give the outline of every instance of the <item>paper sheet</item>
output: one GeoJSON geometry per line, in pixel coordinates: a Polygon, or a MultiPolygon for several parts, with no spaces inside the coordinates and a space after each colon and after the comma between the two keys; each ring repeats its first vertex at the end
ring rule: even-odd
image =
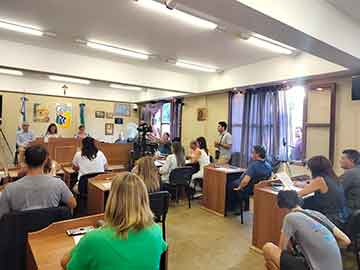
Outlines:
{"type": "Polygon", "coordinates": [[[76,246],[80,240],[84,235],[75,235],[77,236],[73,236],[73,239],[75,243],[76,246]]]}

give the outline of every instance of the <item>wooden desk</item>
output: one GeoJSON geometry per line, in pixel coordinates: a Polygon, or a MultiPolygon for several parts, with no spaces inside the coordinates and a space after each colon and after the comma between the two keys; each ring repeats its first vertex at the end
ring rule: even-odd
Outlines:
{"type": "Polygon", "coordinates": [[[104,175],[99,175],[94,178],[88,180],[88,193],[87,206],[88,214],[92,215],[93,214],[103,213],[105,209],[107,198],[110,190],[112,179],[113,178],[115,174],[108,174],[104,175]]]}
{"type": "Polygon", "coordinates": [[[212,164],[204,168],[203,189],[203,197],[202,204],[205,209],[216,214],[223,216],[227,216],[227,209],[226,205],[227,197],[227,188],[228,182],[238,179],[246,169],[239,168],[235,169],[224,166],[220,167],[214,167],[212,164]]]}
{"type": "MultiPolygon", "coordinates": [[[[64,166],[62,169],[62,170],[64,174],[64,180],[68,187],[69,186],[70,188],[71,179],[73,174],[75,174],[75,170],[71,167],[73,166],[64,166]]],[[[120,164],[116,165],[109,165],[106,171],[107,172],[114,173],[126,171],[126,167],[124,165],[120,164]]]]}
{"type": "Polygon", "coordinates": [[[277,196],[278,192],[273,190],[271,186],[269,185],[270,181],[264,181],[254,186],[254,209],[253,224],[252,245],[257,249],[262,249],[263,245],[267,242],[273,242],[274,244],[278,244],[281,232],[282,225],[284,216],[288,213],[288,209],[282,209],[278,208],[277,203],[277,196]]]}
{"type": "Polygon", "coordinates": [[[103,214],[74,219],[58,222],[52,224],[48,227],[37,232],[31,233],[28,235],[27,260],[27,270],[62,270],[60,263],[60,261],[66,253],[70,251],[75,245],[73,238],[66,235],[66,230],[86,226],[95,226],[97,221],[103,218],[103,214]]]}

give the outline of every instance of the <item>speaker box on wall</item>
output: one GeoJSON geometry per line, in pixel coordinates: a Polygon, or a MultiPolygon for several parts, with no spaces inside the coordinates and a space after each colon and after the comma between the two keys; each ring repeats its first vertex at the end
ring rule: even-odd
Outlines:
{"type": "Polygon", "coordinates": [[[354,77],[352,80],[352,100],[360,100],[360,77],[354,77]]]}

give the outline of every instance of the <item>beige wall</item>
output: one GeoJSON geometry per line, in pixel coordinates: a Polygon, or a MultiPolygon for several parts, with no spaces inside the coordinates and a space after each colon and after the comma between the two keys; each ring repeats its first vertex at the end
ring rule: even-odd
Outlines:
{"type": "Polygon", "coordinates": [[[213,156],[214,154],[214,147],[213,142],[217,139],[218,135],[217,128],[217,123],[220,121],[224,121],[228,122],[228,96],[227,92],[222,94],[210,95],[190,97],[184,99],[185,104],[183,108],[182,123],[182,143],[184,144],[186,151],[189,147],[188,146],[191,140],[195,139],[200,136],[204,136],[207,140],[208,146],[210,151],[213,156]],[[206,121],[197,121],[197,108],[208,108],[208,117],[206,121]]]}
{"type": "MultiPolygon", "coordinates": [[[[59,129],[59,132],[62,137],[72,137],[76,134],[78,126],[80,122],[79,104],[82,103],[86,104],[85,111],[85,123],[87,131],[90,135],[100,140],[112,141],[118,138],[120,131],[124,131],[126,134],[126,125],[130,122],[138,123],[138,113],[131,109],[131,113],[130,117],[123,117],[124,121],[124,125],[114,125],[114,136],[105,136],[105,123],[114,123],[114,119],[95,119],[95,111],[113,112],[114,103],[110,102],[89,100],[70,98],[64,98],[35,95],[25,95],[28,99],[27,106],[27,119],[30,123],[30,127],[36,136],[42,136],[46,131],[49,124],[55,121],[55,108],[57,103],[64,103],[72,105],[72,120],[70,128],[66,129],[59,129]],[[50,123],[44,123],[33,122],[33,104],[36,103],[47,104],[50,114],[50,123]]],[[[2,128],[11,147],[15,148],[16,136],[16,131],[20,121],[20,111],[21,103],[20,98],[24,95],[19,93],[1,92],[0,93],[3,97],[3,123],[2,128]]]]}
{"type": "Polygon", "coordinates": [[[360,150],[360,101],[351,101],[351,94],[352,82],[351,78],[345,78],[337,81],[337,96],[336,117],[335,150],[335,168],[338,173],[343,172],[339,166],[339,159],[340,159],[342,150],[349,148],[354,148],[360,150]]]}

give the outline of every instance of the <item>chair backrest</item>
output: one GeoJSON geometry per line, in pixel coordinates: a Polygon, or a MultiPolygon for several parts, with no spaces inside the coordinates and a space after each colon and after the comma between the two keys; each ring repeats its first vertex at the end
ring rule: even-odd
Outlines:
{"type": "Polygon", "coordinates": [[[241,156],[240,152],[235,152],[231,154],[231,158],[230,159],[229,164],[233,166],[240,167],[240,160],[241,156]]]}
{"type": "Polygon", "coordinates": [[[88,181],[91,178],[93,178],[100,174],[105,174],[102,172],[98,173],[94,173],[83,175],[80,177],[78,185],[78,188],[80,195],[87,195],[88,181]]]}
{"type": "Polygon", "coordinates": [[[0,233],[1,237],[0,246],[0,269],[5,270],[21,270],[25,269],[27,236],[28,233],[40,230],[50,225],[51,223],[71,218],[71,211],[66,207],[57,207],[55,208],[51,208],[22,211],[15,211],[4,215],[0,221],[0,233]]]}
{"type": "Polygon", "coordinates": [[[168,191],[161,191],[157,192],[154,192],[149,194],[150,207],[156,218],[160,220],[160,222],[164,223],[165,221],[169,206],[170,195],[168,191]]]}
{"type": "Polygon", "coordinates": [[[172,170],[169,176],[169,181],[171,185],[188,185],[191,180],[192,174],[194,173],[194,169],[192,167],[186,166],[184,167],[177,168],[173,170],[172,170]]]}

